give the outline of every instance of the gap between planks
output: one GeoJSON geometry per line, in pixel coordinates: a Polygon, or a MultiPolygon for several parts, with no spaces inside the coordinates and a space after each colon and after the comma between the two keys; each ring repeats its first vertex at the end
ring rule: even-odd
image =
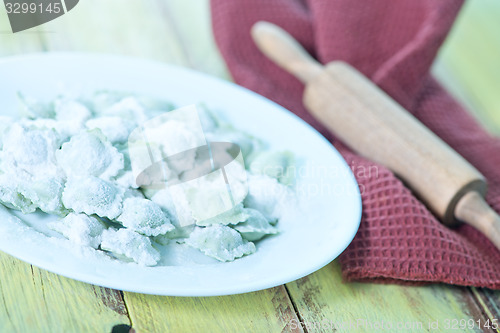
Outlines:
{"type": "MultiPolygon", "coordinates": [[[[286,284],[283,285],[283,286],[286,292],[286,294],[288,297],[288,299],[292,305],[293,311],[294,309],[295,314],[301,324],[302,322],[303,324],[304,320],[300,312],[298,309],[297,305],[293,299],[290,293],[286,284]]],[[[307,328],[300,325],[301,326],[304,333],[308,333],[308,332],[307,328]]],[[[288,326],[285,326],[282,332],[284,332],[287,327],[288,326]]]]}
{"type": "MultiPolygon", "coordinates": [[[[492,291],[488,289],[484,289],[473,287],[469,287],[470,291],[473,297],[481,310],[484,317],[491,322],[494,320],[499,321],[500,313],[498,310],[498,303],[494,300],[492,298],[490,294],[492,291]]],[[[492,327],[491,331],[500,333],[500,328],[494,330],[492,327]]]]}
{"type": "MultiPolygon", "coordinates": [[[[125,298],[124,293],[122,290],[119,290],[119,293],[121,297],[121,299],[123,303],[125,311],[125,313],[129,320],[130,326],[133,330],[134,326],[134,323],[130,314],[128,306],[125,298]]],[[[130,332],[132,333],[136,331],[134,330],[130,332]]]]}

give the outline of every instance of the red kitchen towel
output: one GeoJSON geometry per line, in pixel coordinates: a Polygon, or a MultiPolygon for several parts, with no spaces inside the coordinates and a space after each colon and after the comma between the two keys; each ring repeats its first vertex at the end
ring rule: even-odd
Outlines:
{"type": "MultiPolygon", "coordinates": [[[[213,29],[216,41],[234,79],[238,83],[279,103],[311,124],[331,140],[350,165],[367,168],[375,164],[358,156],[332,137],[304,108],[301,100],[304,87],[300,82],[265,58],[252,42],[249,32],[254,22],[261,20],[270,21],[286,29],[314,56],[323,63],[335,60],[343,60],[351,64],[372,80],[474,165],[487,177],[489,184],[487,202],[500,212],[500,140],[487,134],[478,124],[430,75],[429,69],[461,6],[462,1],[450,0],[391,1],[387,0],[355,1],[349,0],[211,0],[213,29]]],[[[360,228],[353,242],[340,257],[344,278],[349,281],[371,281],[414,284],[435,282],[500,289],[500,252],[482,235],[471,227],[464,225],[452,230],[440,224],[421,202],[388,170],[378,165],[378,174],[361,173],[356,176],[362,190],[363,214],[360,228]]]]}

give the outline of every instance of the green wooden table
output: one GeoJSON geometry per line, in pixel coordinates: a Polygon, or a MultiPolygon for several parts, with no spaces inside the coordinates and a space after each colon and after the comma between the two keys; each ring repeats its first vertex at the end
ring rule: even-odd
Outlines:
{"type": "MultiPolygon", "coordinates": [[[[392,325],[392,332],[442,331],[456,332],[469,330],[447,330],[445,325],[471,319],[484,323],[488,320],[500,319],[500,293],[488,290],[440,285],[416,287],[353,283],[343,283],[338,263],[334,262],[305,278],[271,289],[240,295],[205,298],[162,297],[118,291],[82,283],[44,271],[4,254],[0,254],[0,332],[111,332],[116,325],[130,325],[138,332],[329,332],[331,324],[335,323],[339,332],[375,332],[392,325]]],[[[40,27],[15,34],[10,33],[5,11],[0,10],[0,56],[51,51],[79,51],[123,54],[157,60],[192,68],[217,76],[229,79],[229,75],[213,41],[207,0],[84,0],[68,14],[40,27]]],[[[500,1],[484,0],[467,3],[450,38],[441,53],[434,70],[439,79],[461,100],[473,110],[489,130],[500,134],[500,33],[500,1]]],[[[500,331],[481,327],[485,331],[500,331]]]]}

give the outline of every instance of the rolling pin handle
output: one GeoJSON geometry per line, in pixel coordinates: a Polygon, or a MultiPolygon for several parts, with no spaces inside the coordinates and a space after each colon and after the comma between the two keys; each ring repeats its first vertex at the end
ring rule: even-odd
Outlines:
{"type": "Polygon", "coordinates": [[[487,204],[482,196],[477,191],[471,191],[462,197],[455,208],[455,217],[459,220],[463,221],[479,230],[500,250],[500,218],[496,212],[487,204]]]}
{"type": "Polygon", "coordinates": [[[252,26],[251,35],[254,41],[262,52],[281,67],[295,76],[304,83],[308,83],[323,71],[322,65],[312,58],[304,48],[291,36],[287,32],[276,25],[263,21],[259,21],[252,26]]]}

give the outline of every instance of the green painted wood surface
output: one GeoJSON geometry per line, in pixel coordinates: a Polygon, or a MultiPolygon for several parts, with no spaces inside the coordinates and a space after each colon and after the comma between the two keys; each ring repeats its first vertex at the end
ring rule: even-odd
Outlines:
{"type": "MultiPolygon", "coordinates": [[[[301,331],[300,320],[307,325],[306,332],[327,332],[328,328],[310,325],[353,323],[357,320],[365,320],[358,325],[380,324],[382,320],[393,323],[422,323],[422,330],[427,331],[425,325],[438,320],[443,333],[445,320],[499,318],[500,293],[486,290],[454,287],[442,285],[419,287],[350,283],[343,284],[338,264],[333,263],[307,277],[287,285],[249,294],[209,298],[190,298],[164,297],[131,293],[114,291],[67,279],[30,266],[4,254],[0,254],[0,332],[18,331],[23,332],[109,332],[115,324],[131,324],[139,332],[188,332],[201,330],[209,332],[281,332],[301,331]]],[[[0,13],[0,56],[43,51],[74,51],[112,53],[147,58],[193,68],[223,78],[230,78],[211,36],[208,0],[84,0],[68,14],[42,26],[23,33],[10,34],[4,13],[0,13]]],[[[499,62],[500,48],[498,20],[500,13],[496,0],[482,0],[467,4],[451,37],[442,51],[434,69],[436,74],[452,92],[468,105],[491,130],[500,132],[499,62]]],[[[339,327],[339,332],[377,330],[351,329],[339,327]]]]}
{"type": "Polygon", "coordinates": [[[37,268],[20,261],[0,252],[0,332],[100,332],[109,332],[114,325],[121,324],[130,324],[120,292],[95,286],[59,276],[37,268]]]}
{"type": "MultiPolygon", "coordinates": [[[[438,285],[414,287],[391,285],[383,285],[368,283],[353,283],[345,284],[341,283],[340,265],[334,262],[315,273],[287,285],[290,296],[296,307],[304,325],[308,332],[331,332],[332,326],[339,332],[365,331],[370,332],[414,332],[427,331],[434,327],[443,333],[456,321],[464,319],[485,320],[480,307],[475,301],[467,288],[438,285]]],[[[457,332],[481,331],[476,323],[475,329],[469,330],[457,330],[457,332]]]]}
{"type": "Polygon", "coordinates": [[[298,322],[298,319],[284,287],[281,286],[261,291],[239,295],[216,297],[200,297],[196,298],[166,297],[129,293],[124,293],[125,300],[133,326],[139,332],[284,332],[303,332],[300,326],[292,327],[293,322],[298,322]]]}

